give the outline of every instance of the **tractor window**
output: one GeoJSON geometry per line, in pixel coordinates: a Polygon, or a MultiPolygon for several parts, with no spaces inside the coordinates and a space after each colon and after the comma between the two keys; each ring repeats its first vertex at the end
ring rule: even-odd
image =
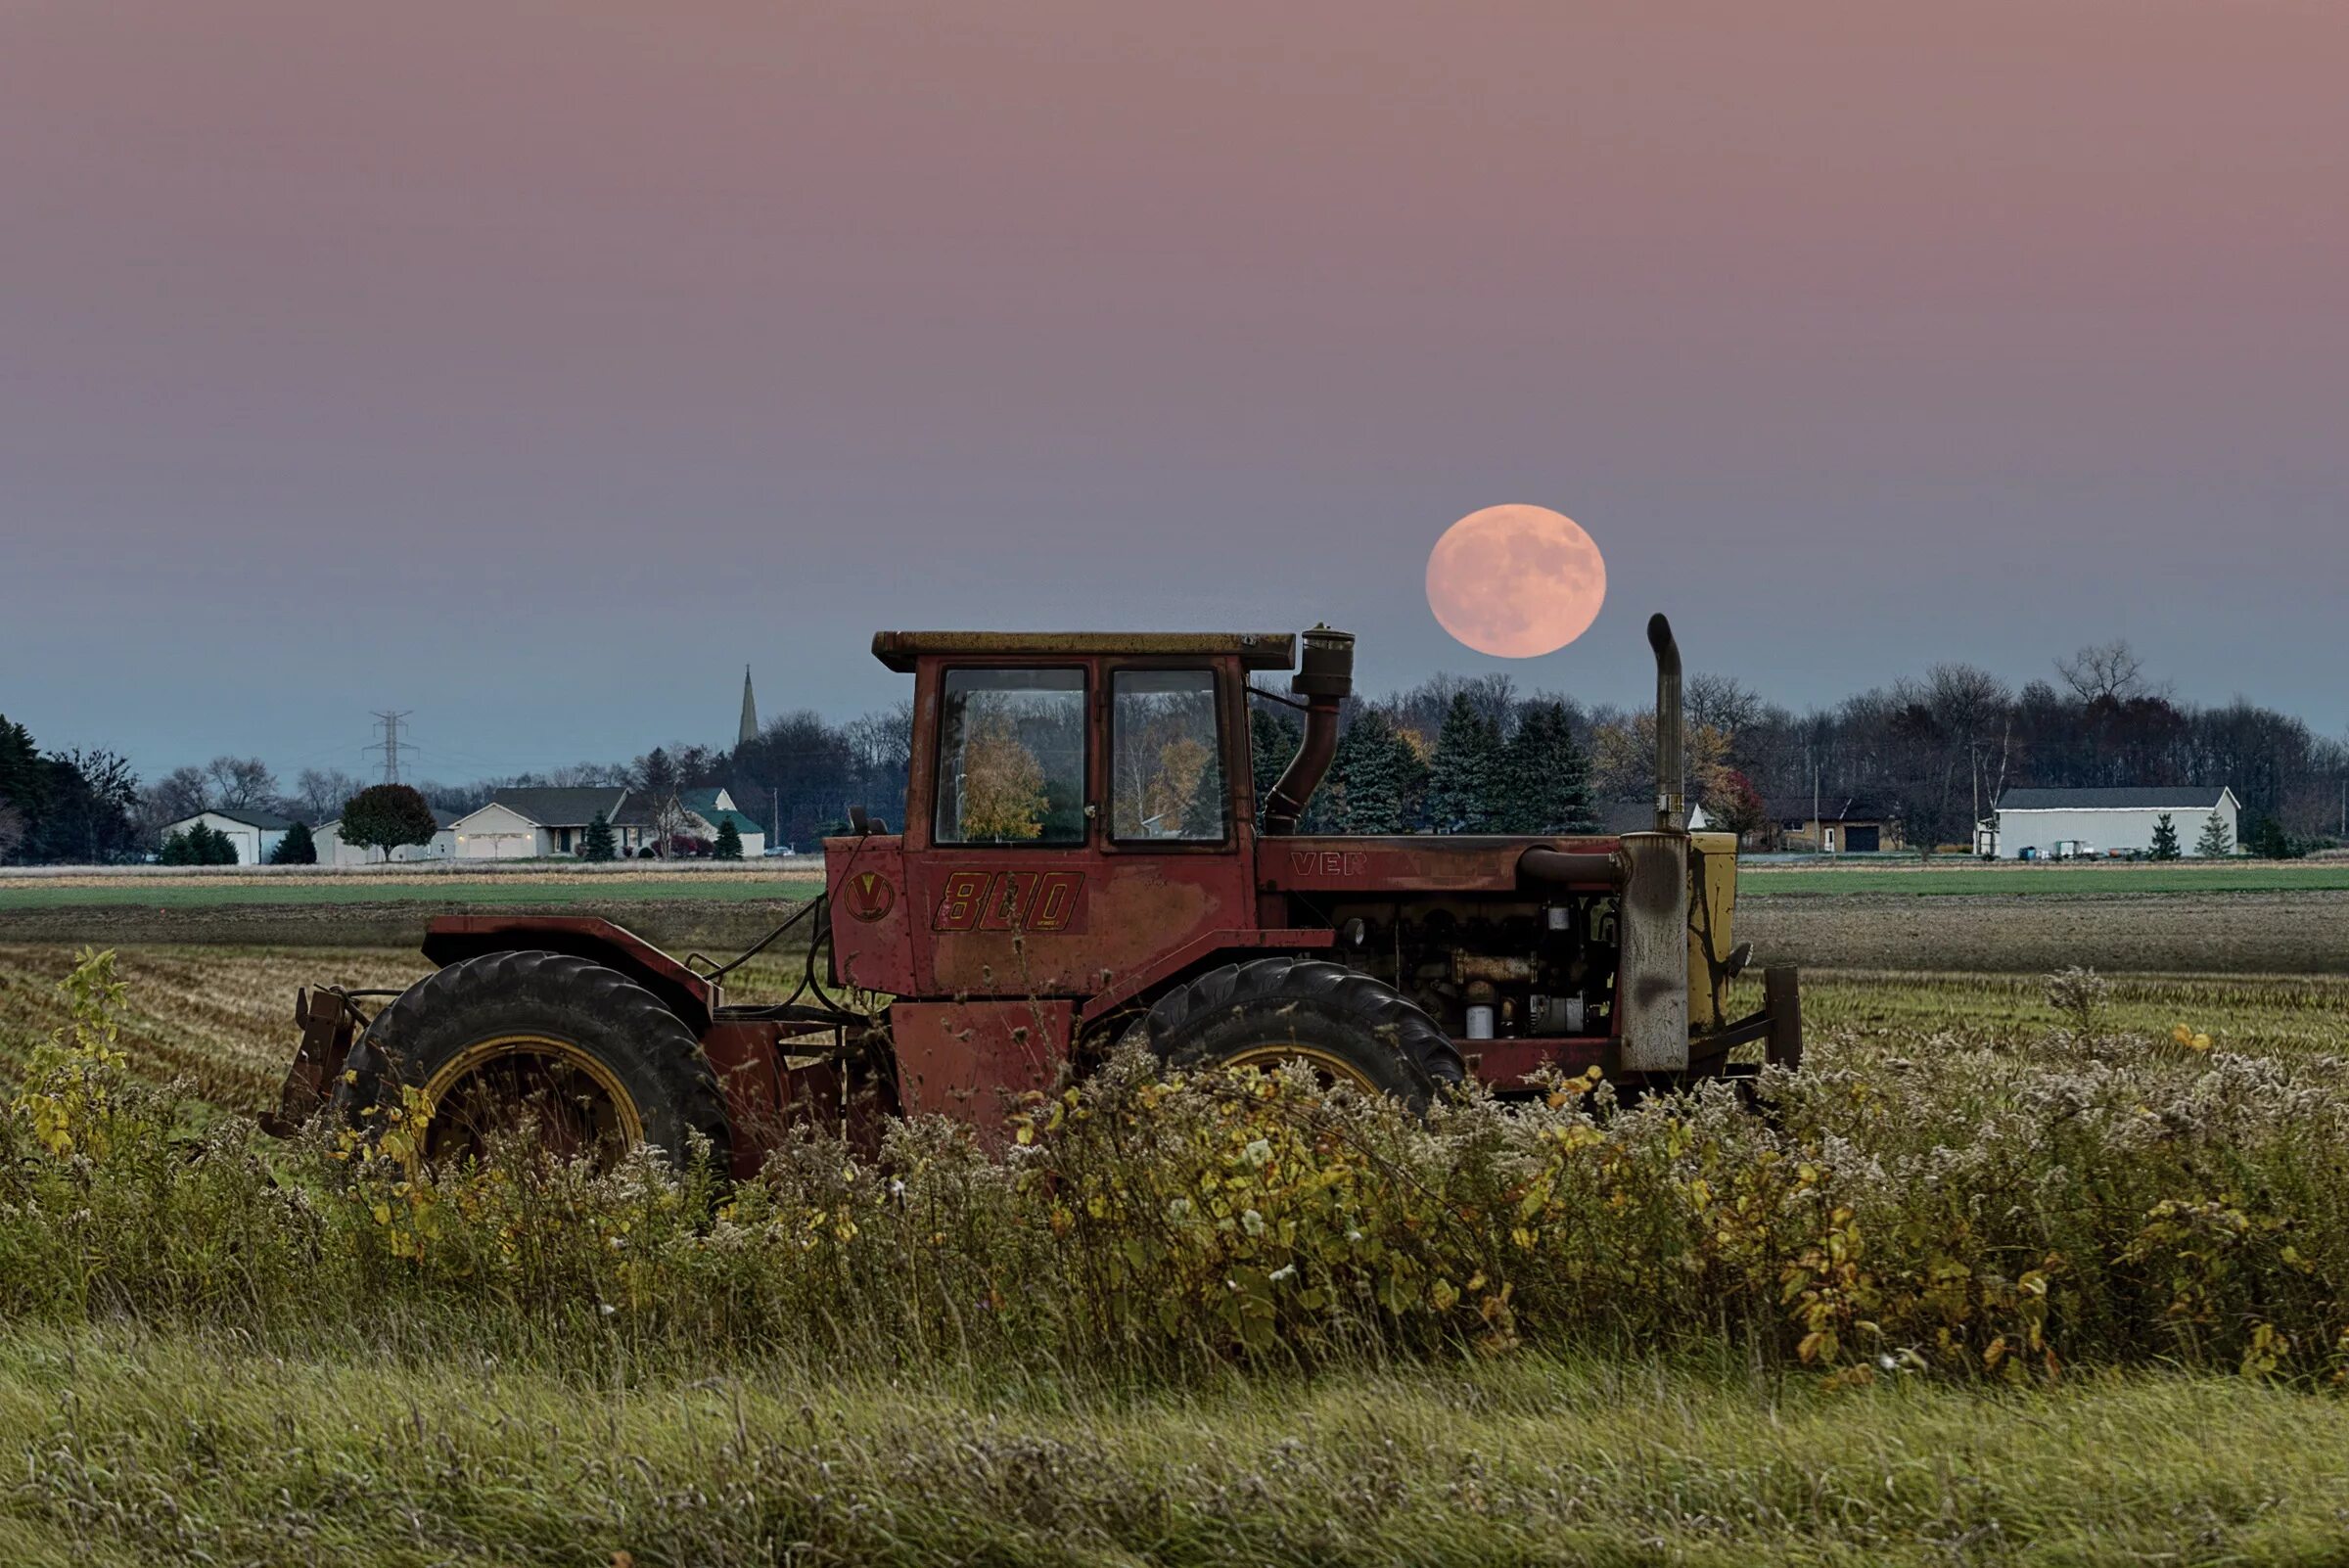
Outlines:
{"type": "Polygon", "coordinates": [[[944,675],[935,833],[938,844],[1082,844],[1085,838],[1084,762],[1085,700],[1083,671],[1074,669],[947,670],[944,675]]]}
{"type": "Polygon", "coordinates": [[[1227,795],[1221,753],[1215,674],[1207,670],[1123,669],[1113,675],[1112,782],[1113,835],[1117,840],[1221,842],[1226,837],[1227,795]]]}

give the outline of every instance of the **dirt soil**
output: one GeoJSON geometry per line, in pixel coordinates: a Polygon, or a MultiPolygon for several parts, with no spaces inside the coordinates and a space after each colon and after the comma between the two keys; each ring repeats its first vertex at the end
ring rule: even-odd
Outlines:
{"type": "Polygon", "coordinates": [[[1947,895],[1927,899],[1892,894],[1773,898],[1747,890],[1738,902],[1736,937],[1755,944],[1757,961],[1791,962],[1815,967],[2039,973],[2075,964],[2109,972],[2349,974],[2349,893],[2329,891],[2074,897],[2054,894],[1947,895]]]}
{"type": "MultiPolygon", "coordinates": [[[[1891,893],[1773,898],[1748,889],[1739,901],[1737,936],[1755,943],[1758,959],[1818,967],[2039,973],[2075,963],[2110,972],[2349,974],[2349,893],[2321,891],[2075,897],[2046,893],[1910,897],[1891,893]]],[[[0,911],[0,943],[120,945],[209,944],[286,947],[413,947],[430,914],[466,911],[467,904],[402,902],[261,904],[182,907],[101,904],[0,911]]],[[[677,951],[735,952],[767,932],[791,906],[788,900],[587,899],[562,908],[613,920],[677,951]]],[[[509,905],[482,905],[482,912],[522,912],[509,905]]]]}

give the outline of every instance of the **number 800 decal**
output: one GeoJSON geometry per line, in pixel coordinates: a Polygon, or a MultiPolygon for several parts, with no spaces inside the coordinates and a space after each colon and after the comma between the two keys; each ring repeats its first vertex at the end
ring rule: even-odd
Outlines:
{"type": "Polygon", "coordinates": [[[1000,931],[1059,932],[1069,930],[1079,914],[1084,877],[1082,872],[961,869],[948,872],[933,918],[933,929],[941,932],[1000,931]]]}

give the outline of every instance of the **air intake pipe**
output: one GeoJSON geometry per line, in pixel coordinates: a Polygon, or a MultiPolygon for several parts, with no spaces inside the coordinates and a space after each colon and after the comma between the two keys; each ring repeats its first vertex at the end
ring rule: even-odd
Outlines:
{"type": "Polygon", "coordinates": [[[1335,753],[1341,706],[1353,693],[1354,635],[1318,624],[1303,634],[1303,653],[1299,669],[1290,682],[1291,694],[1307,700],[1307,715],[1302,743],[1261,807],[1261,830],[1267,835],[1292,835],[1310,800],[1326,773],[1335,753]]]}
{"type": "Polygon", "coordinates": [[[1681,655],[1667,618],[1660,613],[1651,616],[1646,632],[1658,666],[1655,720],[1656,791],[1656,831],[1684,832],[1688,816],[1684,792],[1683,736],[1681,655]]]}

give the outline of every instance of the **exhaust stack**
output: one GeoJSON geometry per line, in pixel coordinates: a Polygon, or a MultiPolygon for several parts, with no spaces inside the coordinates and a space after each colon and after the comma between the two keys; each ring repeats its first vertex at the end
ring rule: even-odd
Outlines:
{"type": "Polygon", "coordinates": [[[1305,808],[1331,764],[1337,740],[1340,708],[1353,691],[1354,635],[1318,624],[1303,634],[1303,651],[1299,669],[1290,682],[1291,694],[1307,699],[1305,731],[1299,749],[1261,806],[1261,830],[1267,835],[1293,835],[1305,808]]]}
{"type": "Polygon", "coordinates": [[[1688,850],[1683,773],[1681,656],[1667,619],[1659,613],[1648,622],[1648,638],[1657,663],[1656,742],[1656,830],[1624,836],[1621,852],[1629,867],[1623,894],[1619,1002],[1621,1066],[1632,1073],[1684,1073],[1689,1062],[1688,850]]]}
{"type": "Polygon", "coordinates": [[[1646,631],[1657,664],[1656,729],[1656,830],[1663,832],[1683,832],[1687,821],[1684,782],[1681,662],[1676,639],[1664,614],[1652,615],[1646,631]]]}

